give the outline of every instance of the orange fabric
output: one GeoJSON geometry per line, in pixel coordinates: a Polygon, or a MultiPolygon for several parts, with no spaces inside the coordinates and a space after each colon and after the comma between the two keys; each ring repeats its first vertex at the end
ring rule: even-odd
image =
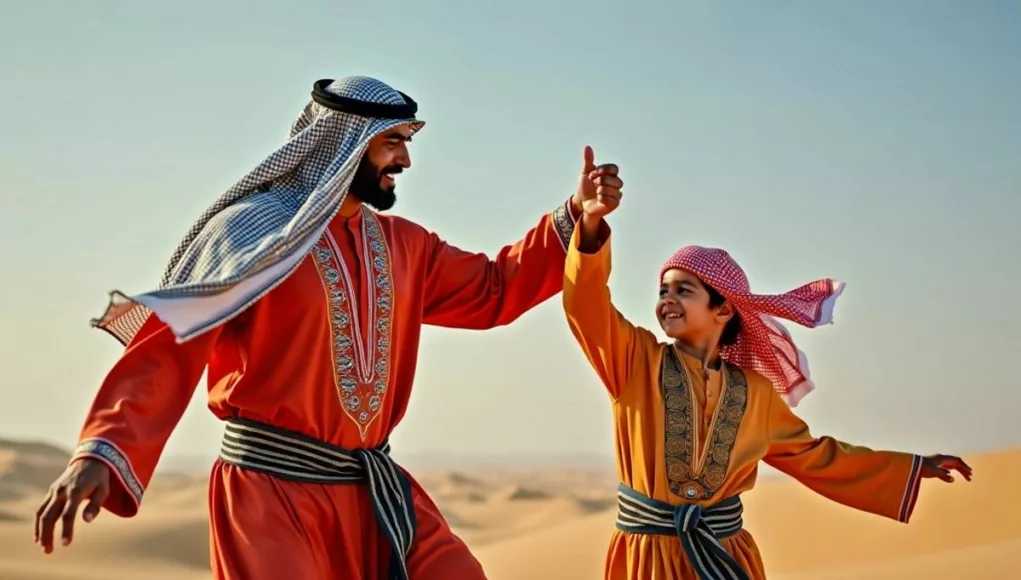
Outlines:
{"type": "MultiPolygon", "coordinates": [[[[746,397],[728,397],[729,390],[710,374],[710,382],[719,385],[718,408],[710,408],[698,360],[685,356],[680,357],[689,370],[694,407],[691,418],[700,442],[709,441],[716,424],[706,424],[706,417],[717,416],[717,422],[739,421],[739,427],[729,433],[718,432],[733,443],[707,452],[703,442],[692,456],[723,457],[726,472],[719,474],[719,485],[710,498],[694,501],[706,507],[726,498],[739,495],[755,486],[759,460],[776,467],[823,496],[856,509],[907,522],[917,496],[921,462],[916,455],[850,446],[829,437],[813,437],[805,423],[786,405],[766,378],[745,368],[747,386],[746,397]]],[[[711,481],[712,475],[702,466],[667,469],[668,455],[673,462],[678,454],[668,448],[667,425],[681,420],[673,409],[668,409],[664,401],[663,358],[669,345],[660,342],[650,330],[634,326],[613,306],[607,284],[612,261],[609,239],[595,254],[581,254],[576,231],[569,247],[565,271],[563,304],[571,331],[611,396],[614,417],[617,464],[620,481],[648,497],[677,506],[687,501],[670,489],[690,473],[711,481]]],[[[676,536],[632,534],[614,530],[607,555],[604,574],[607,580],[698,580],[676,536]]],[[[754,580],[765,578],[761,557],[750,533],[744,530],[720,542],[754,580]]]]}
{"type": "Polygon", "coordinates": [[[709,433],[711,421],[717,409],[722,388],[722,374],[719,369],[706,368],[701,361],[678,349],[676,351],[683,360],[689,372],[688,376],[692,383],[692,392],[695,398],[696,405],[699,410],[698,414],[701,419],[697,426],[699,441],[705,441],[709,433]]]}
{"type": "MultiPolygon", "coordinates": [[[[481,329],[507,324],[562,289],[565,242],[573,222],[563,209],[547,215],[520,241],[502,249],[494,259],[455,248],[420,226],[398,217],[374,214],[388,249],[382,261],[395,292],[387,311],[391,334],[379,333],[369,350],[381,353],[385,337],[388,350],[385,393],[372,419],[359,425],[356,411],[343,408],[345,399],[331,322],[331,300],[314,253],[283,283],[226,326],[178,345],[169,329],[155,317],[151,317],[104,380],[84,423],[77,457],[96,457],[110,464],[119,481],[103,507],[125,518],[137,513],[136,497],[149,482],[168,436],[179,421],[208,362],[208,407],[218,418],[241,417],[297,432],[349,450],[381,445],[404,416],[412,387],[422,324],[481,329]],[[96,440],[114,446],[121,453],[101,455],[94,452],[96,440]],[[130,492],[135,479],[139,493],[130,492]]],[[[378,528],[364,485],[320,485],[283,481],[218,462],[211,474],[210,495],[213,570],[217,579],[281,578],[285,571],[303,578],[376,579],[377,570],[362,565],[386,565],[390,551],[378,528]]],[[[412,480],[418,524],[408,568],[415,580],[434,578],[484,578],[480,566],[453,533],[424,491],[412,480]]],[[[328,228],[349,268],[362,327],[371,319],[367,303],[369,280],[363,270],[365,250],[360,233],[365,209],[346,207],[328,228]]]]}

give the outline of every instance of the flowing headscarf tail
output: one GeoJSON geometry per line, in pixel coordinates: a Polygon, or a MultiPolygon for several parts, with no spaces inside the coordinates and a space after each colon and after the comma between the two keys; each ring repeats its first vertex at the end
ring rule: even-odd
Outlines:
{"type": "Polygon", "coordinates": [[[745,310],[759,314],[764,314],[793,322],[807,328],[814,328],[833,323],[836,300],[843,292],[846,286],[844,282],[828,278],[822,278],[781,294],[737,294],[727,297],[739,312],[745,310]]]}

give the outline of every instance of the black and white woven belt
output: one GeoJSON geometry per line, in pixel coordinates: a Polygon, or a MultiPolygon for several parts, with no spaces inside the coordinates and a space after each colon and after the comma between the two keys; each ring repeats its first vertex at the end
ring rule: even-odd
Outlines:
{"type": "Polygon", "coordinates": [[[389,575],[392,580],[408,580],[407,561],[414,537],[416,522],[409,482],[389,454],[389,443],[384,443],[380,448],[349,450],[328,444],[306,436],[250,420],[232,418],[227,420],[219,457],[224,462],[245,469],[264,473],[289,481],[328,484],[348,484],[367,483],[376,518],[393,554],[389,575]]]}
{"type": "Polygon", "coordinates": [[[748,580],[748,575],[718,540],[737,534],[743,527],[743,505],[739,496],[728,498],[712,506],[704,508],[695,504],[685,504],[676,506],[650,498],[621,483],[618,487],[618,510],[616,524],[617,529],[625,532],[645,534],[674,535],[678,537],[694,569],[701,580],[748,580]]]}

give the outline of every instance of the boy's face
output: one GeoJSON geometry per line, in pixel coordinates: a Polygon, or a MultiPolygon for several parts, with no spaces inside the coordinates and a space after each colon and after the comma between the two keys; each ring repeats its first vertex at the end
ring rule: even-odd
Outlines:
{"type": "Polygon", "coordinates": [[[656,311],[657,319],[667,336],[673,339],[687,341],[694,343],[705,341],[715,333],[721,332],[728,318],[729,307],[709,308],[709,294],[702,282],[692,273],[678,269],[671,269],[664,273],[660,288],[656,311]]]}

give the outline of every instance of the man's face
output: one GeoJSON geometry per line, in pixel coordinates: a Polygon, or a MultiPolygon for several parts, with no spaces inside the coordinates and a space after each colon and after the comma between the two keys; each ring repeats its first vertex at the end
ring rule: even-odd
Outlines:
{"type": "Polygon", "coordinates": [[[412,131],[409,125],[401,125],[374,137],[369,143],[355,174],[350,188],[350,192],[375,209],[381,211],[389,210],[396,203],[395,188],[395,176],[411,166],[410,156],[407,145],[411,140],[412,131]]]}

